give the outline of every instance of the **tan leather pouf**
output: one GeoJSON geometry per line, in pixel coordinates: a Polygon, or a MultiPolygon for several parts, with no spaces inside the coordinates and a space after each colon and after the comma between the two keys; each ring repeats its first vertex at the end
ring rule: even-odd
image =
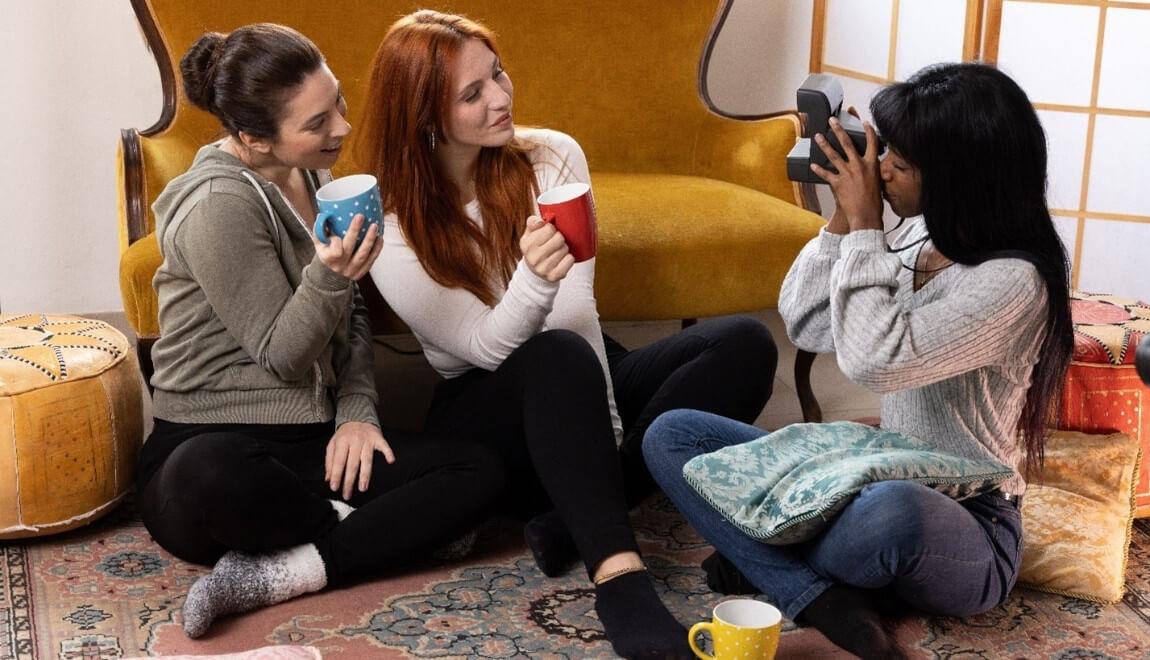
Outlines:
{"type": "Polygon", "coordinates": [[[75,316],[29,315],[0,315],[0,540],[57,533],[92,522],[116,505],[129,489],[135,459],[142,440],[143,422],[140,377],[136,359],[125,336],[106,323],[75,316]]]}

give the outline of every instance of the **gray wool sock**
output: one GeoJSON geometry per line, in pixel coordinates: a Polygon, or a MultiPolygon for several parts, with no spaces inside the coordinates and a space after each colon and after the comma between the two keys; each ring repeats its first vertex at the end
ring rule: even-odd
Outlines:
{"type": "Polygon", "coordinates": [[[327,578],[324,564],[315,546],[308,544],[271,554],[255,555],[232,551],[225,554],[216,564],[211,573],[198,579],[189,590],[183,609],[183,627],[188,637],[197,638],[204,634],[216,618],[230,614],[244,612],[278,603],[303,594],[319,590],[326,586],[327,578]]]}

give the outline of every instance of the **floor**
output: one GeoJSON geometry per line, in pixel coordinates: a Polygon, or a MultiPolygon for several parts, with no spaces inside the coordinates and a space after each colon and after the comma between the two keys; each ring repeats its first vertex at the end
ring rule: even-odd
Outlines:
{"type": "MultiPolygon", "coordinates": [[[[490,611],[470,605],[475,592],[473,565],[461,572],[451,567],[391,577],[342,590],[331,590],[233,620],[208,642],[190,645],[178,624],[179,606],[189,583],[204,571],[162,554],[135,517],[108,516],[98,524],[40,543],[0,545],[0,658],[51,657],[70,649],[111,646],[118,652],[81,657],[121,657],[120,649],[150,653],[229,652],[269,643],[311,643],[332,657],[377,657],[384,646],[392,657],[445,657],[437,648],[407,650],[403,643],[460,640],[485,644],[491,630],[512,629],[521,643],[553,644],[552,632],[537,623],[555,623],[573,632],[585,651],[583,635],[599,630],[576,600],[558,602],[552,595],[588,593],[574,571],[561,582],[542,580],[518,545],[505,555],[485,554],[477,564],[495,577],[519,576],[527,587],[487,591],[514,595],[488,618],[468,622],[459,617],[490,611]],[[396,617],[421,618],[428,603],[440,602],[444,593],[458,593],[461,610],[434,619],[478,633],[471,635],[411,635],[407,628],[392,629],[396,617]],[[5,654],[5,632],[15,639],[37,632],[30,656],[5,654]],[[3,595],[16,593],[15,584],[31,595],[5,604],[3,595]],[[536,620],[536,605],[552,608],[536,620]],[[5,619],[18,623],[5,629],[5,619]]],[[[915,616],[896,622],[899,641],[914,657],[951,658],[1029,657],[1072,658],[1150,657],[1145,648],[1150,620],[1150,529],[1141,520],[1134,526],[1124,602],[1108,607],[1068,597],[1016,589],[1000,607],[968,620],[915,616]]],[[[702,582],[697,561],[709,549],[690,533],[665,520],[667,511],[655,510],[637,530],[649,556],[660,556],[666,589],[663,595],[678,604],[676,611],[684,622],[704,617],[715,599],[702,582]]],[[[407,428],[420,425],[438,376],[430,369],[411,336],[378,337],[377,371],[385,422],[407,428]]],[[[845,380],[832,356],[819,357],[811,379],[827,420],[877,416],[879,397],[845,380]]],[[[772,331],[781,352],[773,396],[756,423],[766,430],[802,421],[792,373],[795,350],[788,341],[776,311],[755,315],[772,331]]],[[[677,332],[677,323],[607,323],[605,331],[630,348],[677,332]]],[[[816,634],[799,630],[784,636],[787,657],[827,657],[828,643],[816,634]]],[[[103,319],[126,331],[122,318],[103,319]]]]}
{"type": "MultiPolygon", "coordinates": [[[[425,414],[430,395],[438,377],[419,352],[418,342],[409,335],[377,337],[377,379],[384,422],[402,428],[416,428],[425,414]]],[[[812,373],[812,386],[827,421],[858,418],[878,415],[880,397],[846,380],[830,354],[816,359],[812,373]]],[[[772,310],[753,315],[766,324],[778,345],[780,355],[773,396],[755,424],[770,431],[803,420],[794,384],[793,366],[796,349],[787,339],[782,320],[776,311],[772,310]]],[[[679,322],[645,322],[641,323],[604,323],[605,331],[628,348],[635,348],[677,332],[679,322]]]]}

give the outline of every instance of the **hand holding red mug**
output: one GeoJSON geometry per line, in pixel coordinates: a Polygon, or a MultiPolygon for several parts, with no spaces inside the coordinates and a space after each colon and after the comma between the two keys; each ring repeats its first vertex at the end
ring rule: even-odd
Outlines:
{"type": "Polygon", "coordinates": [[[575,262],[575,258],[570,252],[564,237],[553,224],[544,222],[540,217],[532,215],[527,220],[526,230],[520,239],[520,248],[526,263],[533,273],[550,282],[558,282],[566,276],[575,262]]]}
{"type": "Polygon", "coordinates": [[[568,247],[576,262],[583,262],[595,256],[597,244],[597,220],[594,200],[589,184],[576,182],[562,185],[543,192],[537,199],[540,215],[544,221],[553,224],[565,238],[568,247]]]}

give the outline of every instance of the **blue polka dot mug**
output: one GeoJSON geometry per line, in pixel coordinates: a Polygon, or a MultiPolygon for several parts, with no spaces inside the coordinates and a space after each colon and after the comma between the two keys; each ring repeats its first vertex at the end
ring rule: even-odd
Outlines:
{"type": "Polygon", "coordinates": [[[319,211],[313,230],[317,239],[326,245],[332,235],[345,238],[355,215],[361,214],[365,217],[355,244],[358,245],[363,239],[369,226],[378,224],[382,218],[382,212],[379,188],[375,176],[364,174],[358,174],[339,178],[321,187],[316,193],[316,200],[319,211]]]}

